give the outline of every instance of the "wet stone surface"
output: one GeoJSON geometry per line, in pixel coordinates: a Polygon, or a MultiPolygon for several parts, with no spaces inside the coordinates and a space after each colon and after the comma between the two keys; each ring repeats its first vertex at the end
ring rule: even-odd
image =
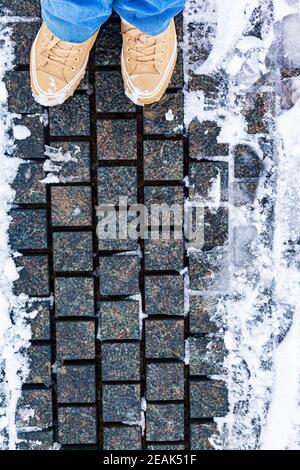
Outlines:
{"type": "Polygon", "coordinates": [[[24,256],[16,258],[15,262],[18,268],[20,268],[20,277],[14,284],[14,290],[16,294],[21,293],[25,291],[29,296],[47,296],[49,293],[48,264],[48,257],[43,255],[39,255],[35,256],[24,256]]]}
{"type": "Polygon", "coordinates": [[[55,314],[58,316],[94,316],[94,282],[92,278],[68,277],[66,278],[56,278],[55,283],[55,314]]]}
{"type": "Polygon", "coordinates": [[[66,232],[58,233],[59,232],[53,234],[54,255],[54,266],[56,271],[89,271],[93,269],[93,264],[92,259],[93,255],[92,244],[92,234],[89,232],[66,232]],[[74,247],[76,247],[76,251],[74,251],[74,247]]]}
{"type": "Polygon", "coordinates": [[[114,422],[139,423],[141,415],[140,392],[140,386],[137,384],[123,384],[125,385],[103,384],[103,396],[102,401],[104,422],[114,422]]]}
{"type": "Polygon", "coordinates": [[[146,314],[151,315],[158,315],[162,314],[167,315],[183,315],[184,311],[184,307],[183,276],[147,276],[145,279],[145,294],[146,314]]]}
{"type": "Polygon", "coordinates": [[[34,210],[28,209],[26,210],[12,210],[11,213],[12,221],[10,227],[9,237],[12,248],[16,250],[33,249],[40,249],[47,248],[47,226],[46,211],[36,209],[34,210]]]}
{"type": "Polygon", "coordinates": [[[41,181],[46,176],[43,170],[43,163],[37,163],[33,164],[30,162],[23,162],[19,167],[17,175],[12,186],[16,193],[14,203],[19,204],[46,203],[46,187],[41,181]]]}
{"type": "Polygon", "coordinates": [[[77,142],[73,143],[69,142],[56,142],[50,141],[50,147],[57,149],[61,149],[62,154],[69,155],[71,156],[71,159],[65,159],[65,161],[59,163],[60,169],[59,174],[59,178],[60,182],[64,183],[68,182],[72,183],[85,182],[90,182],[90,144],[86,142],[77,142]]]}
{"type": "Polygon", "coordinates": [[[88,95],[74,95],[72,100],[68,100],[63,104],[55,108],[51,107],[49,111],[50,135],[57,136],[86,136],[90,134],[89,100],[88,95]]]}
{"type": "Polygon", "coordinates": [[[100,302],[100,323],[101,327],[100,331],[102,340],[116,340],[139,339],[139,303],[136,301],[118,301],[113,302],[100,302]]]}
{"type": "Polygon", "coordinates": [[[146,180],[181,180],[183,177],[183,143],[180,141],[144,141],[144,176],[146,180]]]}
{"type": "Polygon", "coordinates": [[[146,321],[146,358],[169,358],[184,359],[184,322],[181,320],[156,320],[146,321]]]}
{"type": "Polygon", "coordinates": [[[44,384],[48,385],[51,383],[51,379],[50,375],[51,371],[51,354],[50,345],[31,345],[28,350],[29,365],[30,371],[28,376],[26,380],[27,383],[40,384],[44,384]]]}
{"type": "Polygon", "coordinates": [[[98,204],[104,204],[119,205],[119,198],[128,198],[128,204],[133,204],[137,202],[137,178],[136,169],[132,167],[127,167],[102,167],[98,169],[98,204]]]}
{"type": "Polygon", "coordinates": [[[121,427],[109,427],[104,429],[104,450],[141,450],[141,428],[137,426],[123,426],[121,427]]]}
{"type": "Polygon", "coordinates": [[[138,381],[140,378],[140,348],[139,344],[114,343],[104,343],[102,346],[102,350],[101,354],[102,358],[102,379],[105,381],[121,381],[134,380],[138,381]]]}
{"type": "Polygon", "coordinates": [[[228,413],[227,390],[225,384],[221,381],[208,381],[190,382],[190,410],[191,418],[207,418],[224,416],[228,413]]]}
{"type": "Polygon", "coordinates": [[[223,371],[223,366],[224,358],[226,354],[226,350],[224,344],[221,339],[207,338],[192,338],[192,336],[189,340],[190,354],[190,375],[209,375],[207,376],[216,375],[220,375],[223,371]]]}
{"type": "Polygon", "coordinates": [[[139,293],[139,277],[140,259],[136,256],[122,256],[114,255],[116,256],[102,257],[99,262],[100,270],[100,295],[134,295],[139,293]]]}
{"type": "Polygon", "coordinates": [[[94,359],[95,353],[95,325],[93,321],[82,321],[74,322],[68,321],[62,322],[58,321],[56,324],[57,346],[57,355],[59,360],[74,359],[94,359]]]}
{"type": "Polygon", "coordinates": [[[97,65],[119,65],[122,45],[122,39],[120,33],[120,22],[113,19],[108,19],[101,28],[101,33],[98,37],[96,42],[95,51],[95,60],[97,65]]]}
{"type": "Polygon", "coordinates": [[[210,441],[211,437],[217,434],[217,427],[215,423],[205,423],[199,424],[193,423],[190,428],[191,450],[199,450],[203,451],[210,450],[214,450],[214,448],[210,441]]]}
{"type": "Polygon", "coordinates": [[[108,71],[104,72],[96,72],[96,92],[97,112],[135,112],[135,105],[128,99],[124,93],[124,88],[122,76],[120,72],[112,71],[108,71]]]}
{"type": "Polygon", "coordinates": [[[39,114],[36,115],[22,116],[22,119],[14,119],[15,126],[15,130],[14,134],[18,137],[17,129],[18,131],[18,126],[24,126],[27,128],[21,130],[25,132],[30,135],[24,139],[16,139],[17,147],[15,155],[17,157],[25,159],[44,159],[44,131],[43,116],[39,114]]]}
{"type": "Polygon", "coordinates": [[[38,300],[29,302],[28,310],[34,317],[29,320],[31,326],[32,336],[32,340],[50,340],[50,300],[38,300]]]}
{"type": "Polygon", "coordinates": [[[46,429],[52,425],[52,406],[51,389],[47,390],[23,390],[22,395],[18,402],[16,417],[16,425],[21,428],[32,427],[36,427],[40,429],[46,429]]]}
{"type": "Polygon", "coordinates": [[[145,240],[145,265],[146,269],[153,270],[175,270],[180,271],[183,267],[184,244],[182,240],[173,240],[175,239],[167,240],[155,240],[151,239],[145,240]]]}
{"type": "Polygon", "coordinates": [[[29,72],[23,71],[17,71],[7,72],[5,77],[5,81],[8,93],[8,103],[9,111],[15,113],[30,113],[32,114],[41,112],[41,106],[36,102],[32,96],[31,88],[30,87],[29,72]]]}
{"type": "Polygon", "coordinates": [[[184,438],[184,406],[181,404],[148,404],[147,409],[147,439],[151,441],[176,441],[184,438]]]}
{"type": "Polygon", "coordinates": [[[51,189],[52,220],[52,224],[56,226],[83,226],[91,224],[91,189],[88,187],[64,187],[56,186],[51,189]]]}
{"type": "Polygon", "coordinates": [[[91,403],[95,401],[95,365],[65,365],[59,368],[57,374],[57,387],[58,403],[91,403]]]}
{"type": "Polygon", "coordinates": [[[144,111],[144,130],[146,134],[180,135],[183,131],[183,96],[181,92],[165,94],[159,102],[146,107],[144,111]],[[167,120],[166,115],[170,109],[172,112],[172,120],[167,120]]]}
{"type": "Polygon", "coordinates": [[[146,389],[147,401],[182,400],[184,399],[184,364],[182,363],[157,364],[153,363],[147,365],[146,375],[147,379],[146,389]]]}
{"type": "Polygon", "coordinates": [[[68,407],[64,408],[59,408],[58,413],[58,431],[60,444],[92,444],[96,442],[96,411],[94,407],[68,407]]]}
{"type": "Polygon", "coordinates": [[[97,135],[98,159],[103,160],[122,160],[126,159],[133,160],[137,158],[137,139],[136,135],[137,127],[136,120],[132,119],[119,119],[117,120],[99,120],[97,124],[97,135]]]}

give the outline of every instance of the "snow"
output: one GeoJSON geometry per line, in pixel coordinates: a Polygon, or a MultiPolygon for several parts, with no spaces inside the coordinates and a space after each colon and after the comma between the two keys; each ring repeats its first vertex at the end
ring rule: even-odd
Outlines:
{"type": "Polygon", "coordinates": [[[165,113],[165,117],[166,121],[173,121],[175,116],[174,115],[172,109],[169,109],[167,113],[165,113]]]}
{"type": "Polygon", "coordinates": [[[31,133],[29,129],[26,126],[22,125],[15,125],[13,128],[13,133],[14,139],[19,140],[24,140],[30,137],[31,133]]]}
{"type": "Polygon", "coordinates": [[[1,18],[0,29],[0,164],[1,168],[0,177],[0,338],[1,376],[5,377],[0,383],[1,406],[0,411],[0,449],[14,449],[17,441],[17,431],[15,421],[15,416],[17,404],[21,391],[21,386],[28,373],[28,367],[26,355],[26,349],[29,345],[31,334],[30,328],[26,320],[27,315],[25,308],[27,297],[23,295],[15,296],[12,291],[13,283],[19,276],[13,258],[8,239],[8,231],[10,220],[8,213],[14,198],[14,191],[10,186],[16,175],[20,161],[11,155],[14,144],[13,139],[8,135],[13,128],[16,138],[25,136],[29,133],[19,126],[13,127],[13,116],[7,111],[7,92],[3,79],[6,70],[11,69],[14,56],[13,51],[13,46],[10,40],[11,31],[10,27],[6,26],[3,18],[1,18]],[[5,369],[5,376],[2,375],[5,369]]]}
{"type": "MultiPolygon", "coordinates": [[[[202,92],[185,90],[185,122],[186,126],[196,117],[199,121],[214,120],[222,128],[217,141],[230,143],[229,167],[229,287],[225,300],[219,303],[215,319],[224,331],[224,340],[227,351],[224,366],[229,398],[229,411],[225,418],[216,418],[219,433],[210,440],[217,449],[230,450],[261,449],[280,450],[300,448],[300,364],[298,360],[300,349],[300,263],[299,232],[300,226],[299,205],[300,139],[299,135],[300,105],[299,101],[300,85],[298,77],[280,81],[278,69],[285,65],[300,66],[299,46],[300,10],[298,0],[271,0],[267,2],[252,0],[241,0],[232,7],[232,1],[219,0],[196,4],[189,0],[184,14],[185,50],[184,58],[186,83],[190,72],[215,75],[221,71],[229,80],[227,96],[207,107],[202,92]],[[259,135],[249,135],[239,102],[248,92],[258,91],[277,92],[271,136],[276,150],[271,156],[263,156],[259,144],[259,135]],[[233,185],[234,171],[233,154],[234,146],[241,143],[250,146],[263,161],[256,199],[253,208],[248,203],[239,208],[233,205],[233,185]],[[190,21],[201,23],[209,14],[210,22],[217,24],[205,40],[213,44],[207,62],[190,66],[189,59],[188,25],[190,21]],[[250,18],[258,5],[262,22],[262,37],[252,36],[250,18]]],[[[218,182],[216,181],[212,193],[218,201],[218,182]]],[[[212,294],[225,293],[220,283],[212,294]]],[[[207,295],[207,292],[188,291],[190,295],[207,295]]],[[[188,252],[197,251],[191,247],[188,252]]]]}

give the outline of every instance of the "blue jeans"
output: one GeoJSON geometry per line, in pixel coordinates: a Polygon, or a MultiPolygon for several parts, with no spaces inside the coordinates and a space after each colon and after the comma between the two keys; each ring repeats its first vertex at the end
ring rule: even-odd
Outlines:
{"type": "Polygon", "coordinates": [[[92,36],[111,14],[113,9],[125,20],[145,33],[151,35],[155,35],[160,33],[166,29],[169,24],[171,19],[183,9],[185,0],[41,0],[42,12],[43,19],[52,33],[60,39],[67,41],[80,43],[92,36]]]}

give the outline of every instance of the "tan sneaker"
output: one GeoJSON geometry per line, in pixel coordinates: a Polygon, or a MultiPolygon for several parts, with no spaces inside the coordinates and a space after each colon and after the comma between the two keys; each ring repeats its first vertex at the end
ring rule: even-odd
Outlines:
{"type": "Polygon", "coordinates": [[[98,31],[90,38],[81,44],[62,41],[50,32],[45,23],[43,23],[32,46],[30,61],[30,66],[31,84],[33,95],[40,104],[47,106],[54,106],[62,103],[73,94],[75,90],[84,76],[88,61],[90,52],[97,37],[98,31]]]}
{"type": "Polygon", "coordinates": [[[174,20],[172,19],[167,29],[161,34],[154,36],[147,35],[128,23],[122,21],[121,26],[123,38],[123,44],[121,58],[121,65],[126,95],[136,104],[140,105],[149,104],[159,101],[169,85],[176,63],[177,55],[177,41],[174,20]]]}

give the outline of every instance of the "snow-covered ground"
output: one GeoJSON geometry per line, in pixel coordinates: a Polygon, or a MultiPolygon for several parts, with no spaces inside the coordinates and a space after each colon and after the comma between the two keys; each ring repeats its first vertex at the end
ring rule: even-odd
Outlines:
{"type": "Polygon", "coordinates": [[[279,70],[285,66],[300,67],[299,39],[300,9],[298,0],[239,0],[235,2],[228,0],[211,0],[206,2],[189,0],[185,12],[185,69],[186,81],[191,70],[197,73],[213,75],[221,71],[229,79],[229,88],[225,101],[206,107],[202,93],[194,91],[186,94],[185,106],[186,125],[196,116],[201,121],[208,119],[216,121],[221,128],[219,141],[230,143],[229,168],[229,205],[230,289],[225,302],[220,303],[216,318],[223,323],[227,353],[225,364],[230,409],[227,417],[217,419],[220,436],[212,439],[214,447],[224,449],[300,449],[300,355],[300,266],[299,237],[300,222],[299,177],[300,166],[299,127],[300,118],[299,79],[280,80],[279,70]],[[239,143],[250,145],[262,159],[262,171],[254,205],[233,206],[234,146],[239,143]],[[259,142],[259,135],[246,133],[246,121],[240,105],[246,94],[258,92],[274,93],[274,112],[269,116],[270,136],[274,149],[269,155],[263,155],[259,142]],[[214,25],[206,37],[212,44],[210,55],[204,63],[189,64],[190,51],[189,23],[199,23],[205,20],[214,25]],[[251,33],[258,17],[260,22],[261,39],[251,33]]]}
{"type": "MultiPolygon", "coordinates": [[[[188,0],[184,16],[185,28],[185,72],[187,80],[189,72],[213,75],[220,71],[228,78],[229,86],[226,99],[207,107],[201,92],[185,93],[185,118],[186,126],[195,116],[200,120],[213,120],[221,126],[219,141],[230,144],[229,167],[229,197],[230,231],[229,247],[231,251],[230,288],[226,301],[219,306],[217,317],[222,320],[227,351],[225,363],[230,408],[227,417],[217,419],[219,434],[212,441],[217,449],[300,449],[300,255],[299,251],[300,207],[299,183],[300,165],[300,140],[298,126],[300,121],[299,78],[280,79],[279,69],[285,66],[300,67],[300,6],[297,0],[188,0]],[[250,145],[262,160],[261,176],[254,206],[235,207],[233,203],[234,147],[240,143],[250,145]],[[270,136],[274,149],[271,154],[263,154],[258,135],[247,133],[241,102],[247,92],[274,92],[274,112],[269,116],[270,136]],[[212,49],[207,62],[196,61],[191,68],[188,63],[190,52],[188,23],[207,22],[213,26],[207,33],[207,41],[212,43],[212,49]],[[260,22],[261,38],[253,35],[251,31],[258,17],[260,22]]],[[[13,116],[7,112],[7,93],[3,80],[4,72],[12,67],[13,49],[10,39],[11,32],[3,18],[0,22],[0,299],[0,369],[2,374],[0,384],[0,448],[14,448],[16,444],[15,410],[22,383],[28,372],[26,354],[30,338],[30,329],[26,321],[26,295],[14,296],[12,287],[18,275],[8,241],[9,209],[14,197],[11,185],[20,163],[13,155],[14,140],[24,136],[24,130],[17,126],[13,130],[13,116]]],[[[218,204],[220,197],[214,197],[214,203],[218,204]]],[[[217,183],[214,192],[219,195],[217,183]]],[[[167,119],[172,117],[169,111],[167,119]]]]}

